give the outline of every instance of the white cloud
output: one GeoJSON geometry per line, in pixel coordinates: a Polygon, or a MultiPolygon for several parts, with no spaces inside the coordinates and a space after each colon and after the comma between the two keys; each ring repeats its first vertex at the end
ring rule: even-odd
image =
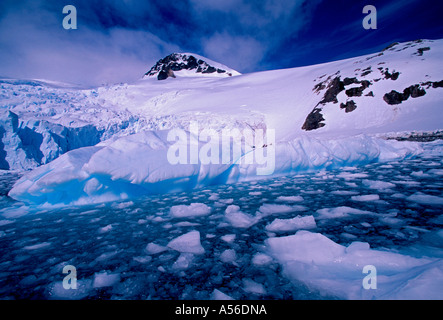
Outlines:
{"type": "Polygon", "coordinates": [[[113,28],[105,32],[90,29],[79,23],[78,30],[65,30],[62,26],[63,14],[58,17],[40,8],[39,13],[34,15],[27,11],[11,12],[0,21],[0,76],[6,76],[20,78],[38,78],[90,85],[99,85],[105,83],[129,82],[139,79],[159,58],[179,49],[176,45],[167,43],[149,32],[119,28],[113,28]]]}

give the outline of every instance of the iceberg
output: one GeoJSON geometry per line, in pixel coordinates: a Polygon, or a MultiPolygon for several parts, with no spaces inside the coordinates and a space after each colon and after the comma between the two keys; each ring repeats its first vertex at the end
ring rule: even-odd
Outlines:
{"type": "Polygon", "coordinates": [[[299,172],[362,165],[373,162],[404,159],[420,153],[422,149],[418,143],[387,140],[363,135],[351,137],[322,140],[315,138],[302,137],[289,141],[278,141],[275,146],[275,168],[271,175],[258,175],[256,170],[264,165],[241,161],[249,153],[264,152],[259,147],[246,152],[244,146],[235,146],[236,141],[231,141],[231,149],[242,147],[242,156],[231,163],[218,162],[203,164],[199,162],[194,164],[172,164],[167,160],[171,145],[177,146],[177,142],[168,141],[168,131],[147,131],[123,137],[109,139],[94,146],[80,148],[66,153],[48,164],[39,167],[21,177],[9,192],[10,197],[30,204],[47,205],[80,205],[132,199],[145,195],[187,191],[211,185],[226,184],[261,179],[272,176],[293,174],[299,172]]]}
{"type": "Polygon", "coordinates": [[[443,259],[423,257],[419,258],[392,252],[373,249],[367,243],[355,242],[346,247],[335,242],[320,233],[313,233],[302,230],[291,236],[270,238],[265,241],[267,253],[275,259],[282,265],[284,274],[290,279],[296,282],[300,281],[307,285],[311,290],[315,290],[325,295],[331,295],[344,299],[443,299],[441,288],[443,284],[443,259]],[[365,274],[365,266],[370,266],[376,269],[376,288],[368,288],[364,286],[365,274]]]}

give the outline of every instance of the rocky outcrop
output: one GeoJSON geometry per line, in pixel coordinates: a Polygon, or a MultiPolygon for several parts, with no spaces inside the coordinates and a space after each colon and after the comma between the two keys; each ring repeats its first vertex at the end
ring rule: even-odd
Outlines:
{"type": "Polygon", "coordinates": [[[303,123],[302,129],[308,131],[314,130],[325,126],[325,124],[321,122],[324,121],[323,115],[321,113],[321,109],[317,108],[314,108],[314,109],[307,117],[304,124],[303,123]]]}
{"type": "Polygon", "coordinates": [[[430,49],[430,47],[425,47],[417,49],[417,51],[416,55],[421,56],[423,56],[423,54],[425,51],[429,51],[430,49]]]}
{"type": "Polygon", "coordinates": [[[383,98],[386,103],[390,105],[394,105],[399,104],[409,99],[409,97],[415,98],[423,96],[427,93],[426,92],[419,84],[416,84],[404,89],[402,94],[394,90],[390,92],[385,94],[383,98]]]}
{"type": "Polygon", "coordinates": [[[432,82],[430,81],[412,85],[404,89],[402,93],[398,92],[394,90],[384,95],[383,99],[387,104],[392,105],[396,105],[401,103],[407,100],[411,97],[412,98],[417,98],[426,95],[426,91],[423,87],[427,89],[434,88],[432,89],[443,87],[443,80],[439,81],[432,82]]]}
{"type": "Polygon", "coordinates": [[[340,104],[340,108],[345,110],[346,113],[349,113],[355,110],[357,107],[356,103],[352,100],[348,101],[347,100],[346,104],[342,103],[340,104]]]}
{"type": "Polygon", "coordinates": [[[144,76],[157,76],[157,80],[164,80],[170,77],[175,78],[174,72],[185,70],[193,70],[197,73],[206,74],[216,73],[221,74],[225,74],[232,77],[231,73],[223,69],[217,68],[208,64],[208,63],[201,59],[197,59],[194,55],[190,55],[177,53],[174,53],[158,61],[144,76]]]}

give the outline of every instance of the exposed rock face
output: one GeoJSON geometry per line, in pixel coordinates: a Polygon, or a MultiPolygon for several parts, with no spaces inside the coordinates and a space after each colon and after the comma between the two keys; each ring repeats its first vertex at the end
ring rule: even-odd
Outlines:
{"type": "Polygon", "coordinates": [[[359,87],[352,88],[345,91],[346,95],[349,97],[363,96],[362,95],[364,90],[370,86],[371,84],[369,81],[365,80],[361,81],[361,82],[357,80],[357,81],[353,83],[361,83],[361,86],[359,87]]]}
{"type": "Polygon", "coordinates": [[[417,55],[419,56],[423,56],[423,54],[425,51],[429,51],[430,49],[430,47],[425,47],[417,49],[417,55]]]}
{"type": "Polygon", "coordinates": [[[325,104],[329,102],[331,102],[338,103],[337,96],[339,93],[345,89],[344,83],[341,81],[339,76],[332,80],[328,86],[323,98],[320,102],[321,104],[325,104]]]}
{"type": "Polygon", "coordinates": [[[391,105],[401,104],[400,103],[409,99],[409,97],[415,98],[423,96],[427,93],[426,92],[423,88],[421,88],[419,84],[416,84],[404,89],[402,94],[394,90],[390,92],[385,94],[383,98],[385,102],[391,105]]]}
{"type": "Polygon", "coordinates": [[[397,80],[400,74],[400,73],[395,71],[395,69],[393,73],[391,73],[389,72],[389,68],[384,69],[385,68],[381,67],[378,68],[384,77],[385,79],[389,79],[394,81],[397,80]]]}
{"type": "Polygon", "coordinates": [[[340,108],[345,110],[346,113],[349,113],[355,110],[357,107],[356,103],[352,100],[349,101],[345,103],[347,104],[342,103],[340,104],[340,108]]]}
{"type": "Polygon", "coordinates": [[[322,115],[320,111],[321,111],[321,109],[315,108],[307,117],[302,129],[308,131],[314,130],[325,126],[325,124],[320,122],[325,120],[322,115]]]}
{"type": "Polygon", "coordinates": [[[227,71],[210,65],[206,62],[201,59],[198,59],[192,55],[174,53],[158,61],[145,75],[148,76],[157,76],[157,80],[164,80],[170,77],[175,78],[174,70],[176,72],[183,70],[195,70],[195,73],[207,74],[216,73],[220,74],[225,73],[228,75],[232,75],[227,71]]]}

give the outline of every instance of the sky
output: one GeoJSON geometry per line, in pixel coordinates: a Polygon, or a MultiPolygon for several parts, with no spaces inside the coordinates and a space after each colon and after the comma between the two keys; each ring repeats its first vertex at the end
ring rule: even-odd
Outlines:
{"type": "Polygon", "coordinates": [[[144,0],[0,0],[0,77],[27,79],[44,79],[91,86],[137,81],[156,61],[173,52],[192,52],[222,63],[243,73],[295,67],[316,64],[378,52],[391,43],[421,39],[443,39],[443,1],[435,0],[364,0],[144,0]],[[67,5],[73,5],[77,12],[77,29],[63,29],[63,7],[67,5]],[[374,5],[377,11],[377,29],[365,30],[362,23],[366,15],[362,9],[367,5],[374,5]]]}

